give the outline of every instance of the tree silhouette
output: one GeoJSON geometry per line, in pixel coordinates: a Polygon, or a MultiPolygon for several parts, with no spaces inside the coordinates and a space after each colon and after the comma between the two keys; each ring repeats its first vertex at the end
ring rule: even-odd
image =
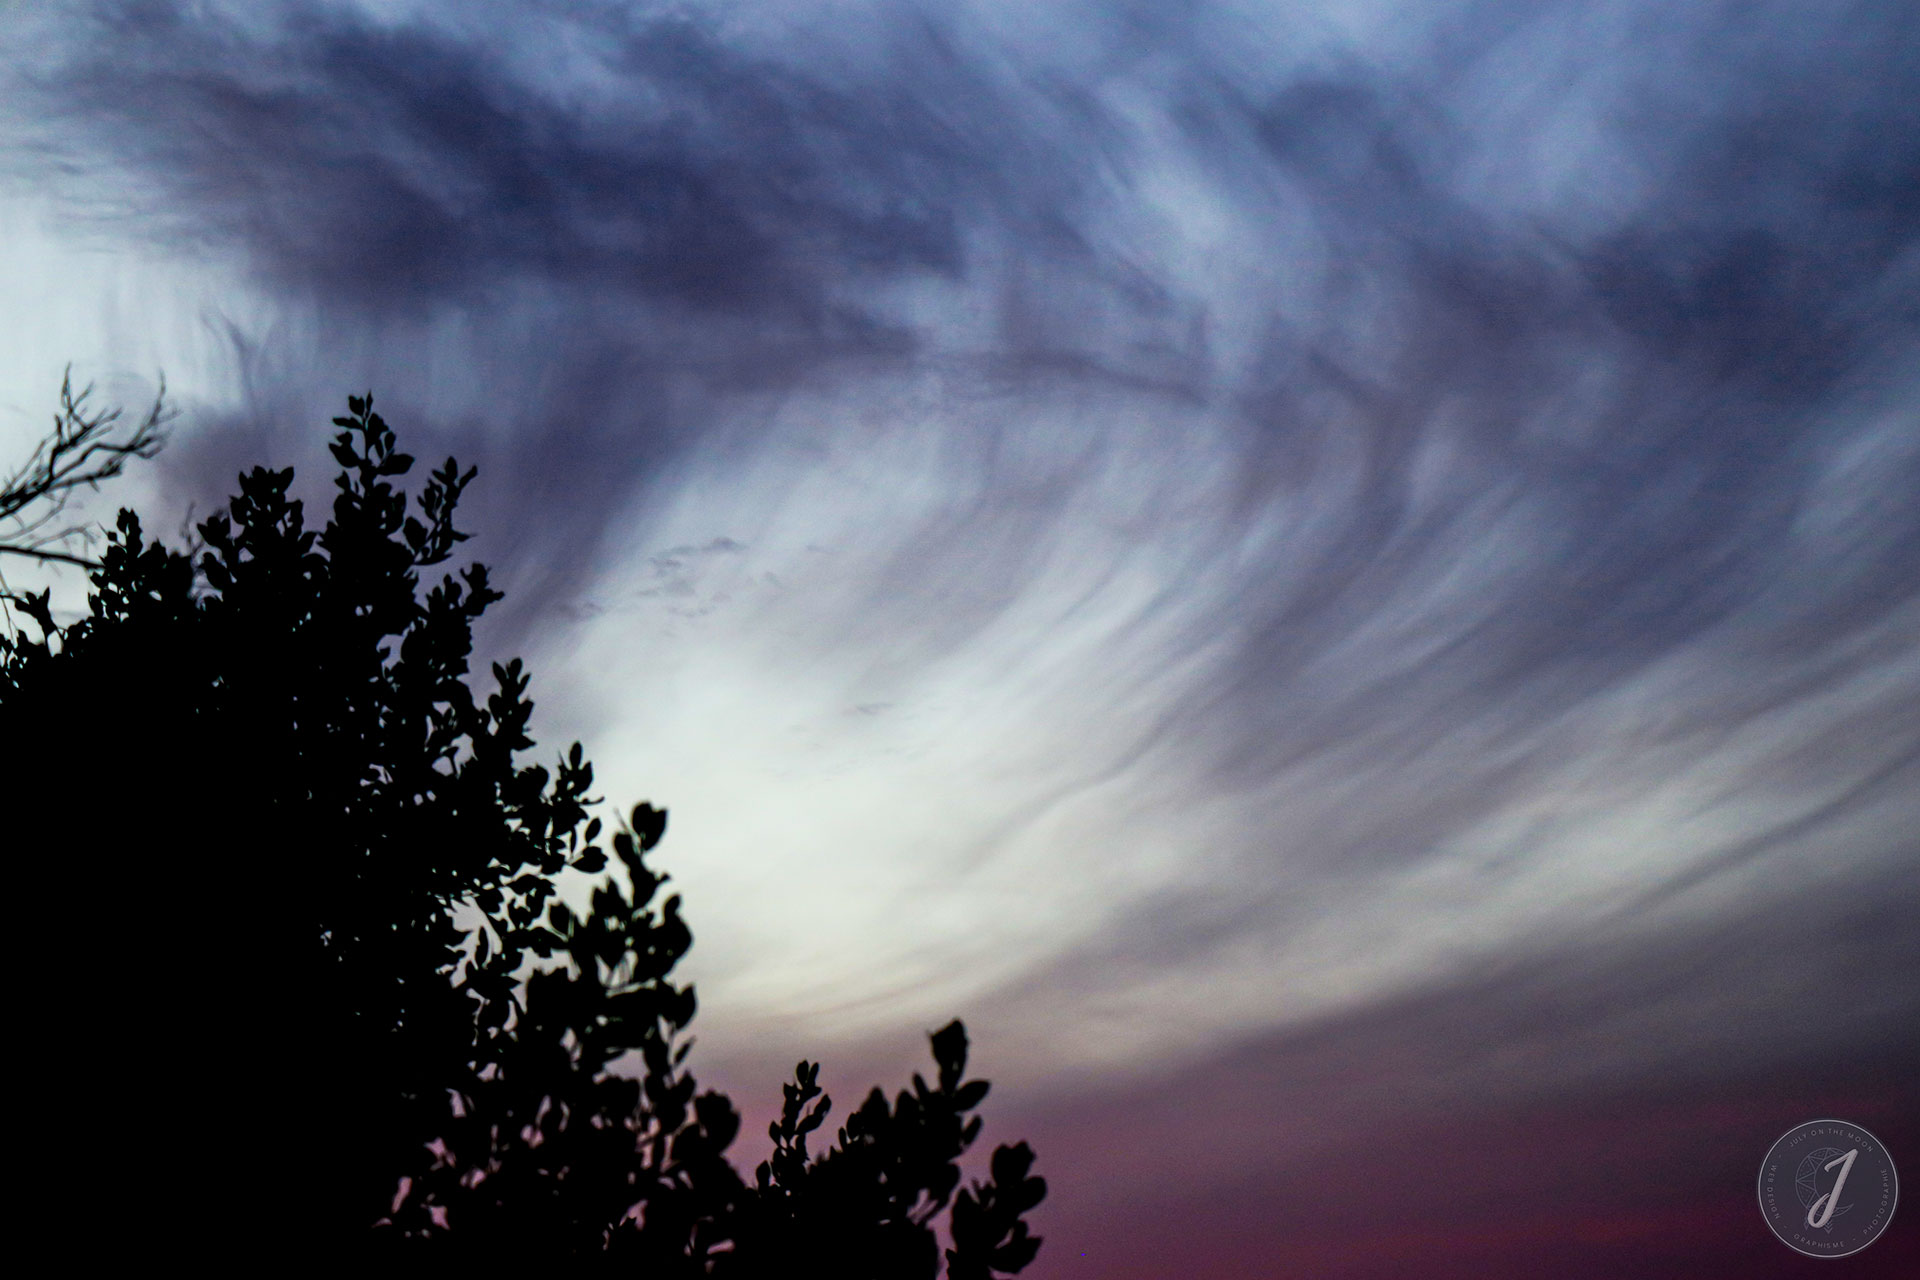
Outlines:
{"type": "Polygon", "coordinates": [[[254,1266],[295,1253],[309,1264],[531,1266],[661,1277],[937,1276],[934,1218],[951,1208],[947,1275],[962,1280],[1018,1273],[1038,1250],[1021,1217],[1045,1195],[1025,1143],[995,1150],[989,1181],[955,1193],[987,1083],[963,1080],[967,1037],[957,1021],[931,1036],[938,1077],[888,1104],[877,1088],[818,1158],[805,1147],[830,1105],[803,1061],[772,1131],[776,1152],[748,1183],[726,1159],[740,1116],[686,1069],[694,992],[669,980],[692,936],[647,858],[665,834],[666,813],[641,803],[604,849],[579,743],[548,768],[521,763],[532,706],[520,662],[493,666],[494,691],[480,702],[467,683],[474,621],[500,596],[475,564],[421,592],[420,572],[453,558],[456,504],[473,475],[448,459],[409,506],[393,482],[413,468],[368,398],[352,397],[331,450],[340,467],[330,521],[310,531],[288,469],[246,473],[228,510],[202,523],[199,560],[150,540],[124,509],[96,567],[88,616],[60,628],[43,593],[20,601],[41,635],[0,634],[0,740],[8,744],[8,806],[16,893],[37,911],[16,1022],[36,1126],[28,1159],[46,1173],[35,1219],[105,1255],[144,1261],[176,1256],[254,1266]],[[574,913],[556,892],[566,870],[599,878],[588,913],[574,913]]]}

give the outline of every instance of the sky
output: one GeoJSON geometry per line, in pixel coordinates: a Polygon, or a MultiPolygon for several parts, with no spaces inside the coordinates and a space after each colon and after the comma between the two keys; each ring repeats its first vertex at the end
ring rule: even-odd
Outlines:
{"type": "MultiPolygon", "coordinates": [[[[618,4],[605,0],[14,0],[0,14],[0,458],[23,455],[44,428],[64,368],[132,407],[165,382],[180,415],[168,445],[86,508],[137,507],[163,533],[217,508],[252,464],[295,465],[307,494],[326,492],[328,420],[367,389],[411,453],[478,465],[464,524],[507,595],[479,637],[487,656],[529,660],[543,754],[582,740],[610,806],[653,800],[673,815],[658,861],[687,899],[699,1075],[763,1121],[802,1056],[843,1105],[925,1063],[927,1032],[961,1016],[992,1089],[983,1144],[1030,1140],[1049,1185],[1034,1280],[1276,1277],[1887,1277],[1920,1273],[1920,1210],[1851,1260],[1804,1260],[1769,1235],[1753,1193],[1762,1156],[1785,1129],[1826,1116],[1866,1125],[1920,1173],[1920,10],[1909,3],[1556,2],[618,4]]],[[[55,572],[56,604],[81,609],[85,583],[55,572]]]]}

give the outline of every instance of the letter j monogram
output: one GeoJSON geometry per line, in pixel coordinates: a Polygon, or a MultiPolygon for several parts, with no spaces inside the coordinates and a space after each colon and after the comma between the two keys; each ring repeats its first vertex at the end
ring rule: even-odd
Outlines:
{"type": "Polygon", "coordinates": [[[1826,1227],[1839,1203],[1840,1194],[1849,1173],[1858,1154],[1858,1149],[1853,1149],[1826,1164],[1825,1169],[1829,1171],[1840,1165],[1840,1172],[1831,1190],[1815,1200],[1809,1208],[1807,1222],[1809,1226],[1816,1229],[1826,1227]]]}

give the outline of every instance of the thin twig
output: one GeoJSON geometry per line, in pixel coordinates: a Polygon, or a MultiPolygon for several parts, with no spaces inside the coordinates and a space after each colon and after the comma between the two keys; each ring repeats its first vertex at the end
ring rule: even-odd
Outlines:
{"type": "Polygon", "coordinates": [[[86,404],[94,389],[91,383],[75,394],[69,365],[63,375],[52,433],[40,441],[23,465],[0,485],[0,520],[11,520],[17,526],[9,536],[0,537],[0,552],[48,562],[98,568],[98,559],[52,548],[76,538],[91,544],[90,530],[75,524],[57,532],[41,533],[66,507],[81,485],[97,491],[101,482],[121,474],[129,458],[152,459],[164,443],[163,427],[178,415],[166,408],[164,374],[153,405],[133,432],[120,439],[112,430],[123,412],[116,408],[91,413],[86,404]],[[34,515],[22,514],[40,503],[45,507],[34,515]]]}

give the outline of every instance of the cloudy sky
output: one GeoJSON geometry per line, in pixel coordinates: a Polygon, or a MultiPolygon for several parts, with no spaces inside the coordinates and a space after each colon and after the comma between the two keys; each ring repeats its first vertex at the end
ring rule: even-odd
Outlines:
{"type": "Polygon", "coordinates": [[[1920,1166],[1920,215],[1920,11],[1908,1],[1088,3],[616,3],[611,0],[13,1],[0,7],[0,443],[19,456],[42,431],[64,366],[133,405],[162,370],[182,414],[169,447],[89,509],[136,505],[163,531],[220,504],[243,466],[292,464],[323,493],[328,419],[368,388],[411,452],[479,465],[465,525],[509,592],[482,644],[532,664],[544,753],[582,739],[609,801],[671,809],[662,855],[696,932],[697,1072],[760,1117],[803,1055],[842,1102],[921,1065],[927,1031],[962,1016],[993,1090],[985,1141],[1032,1140],[1050,1184],[1034,1278],[1897,1276],[1920,1263],[1920,1210],[1847,1263],[1805,1261],[1767,1234],[1752,1189],[1762,1155],[1782,1130],[1827,1115],[1866,1124],[1920,1175],[1920,1166]]]}

